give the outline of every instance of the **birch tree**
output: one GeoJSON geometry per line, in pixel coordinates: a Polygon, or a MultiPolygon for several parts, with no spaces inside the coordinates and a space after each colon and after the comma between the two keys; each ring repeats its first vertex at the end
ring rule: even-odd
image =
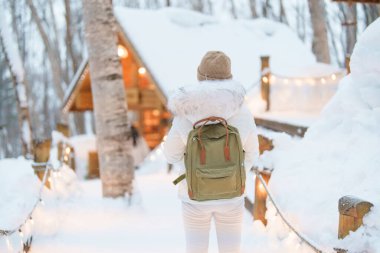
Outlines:
{"type": "Polygon", "coordinates": [[[19,51],[19,47],[12,37],[13,37],[11,32],[7,24],[5,24],[5,18],[0,15],[0,42],[1,50],[4,56],[6,64],[9,70],[14,88],[16,96],[16,100],[18,115],[18,124],[22,146],[22,152],[25,157],[31,154],[31,136],[32,130],[30,122],[28,102],[28,98],[27,94],[29,93],[24,74],[24,70],[19,51]]]}
{"type": "Polygon", "coordinates": [[[99,156],[100,168],[100,172],[103,188],[103,196],[108,197],[114,197],[123,196],[125,193],[132,194],[132,181],[134,176],[133,161],[131,154],[132,149],[127,141],[129,130],[127,119],[127,107],[126,98],[122,76],[122,71],[119,59],[117,53],[116,21],[113,15],[110,0],[83,0],[84,19],[85,29],[85,38],[88,50],[91,82],[93,97],[96,129],[97,135],[97,145],[99,156]]]}
{"type": "Polygon", "coordinates": [[[311,21],[313,32],[312,50],[316,57],[318,62],[330,63],[330,55],[329,50],[327,30],[326,23],[326,16],[324,0],[308,0],[309,9],[310,13],[311,21]]]}

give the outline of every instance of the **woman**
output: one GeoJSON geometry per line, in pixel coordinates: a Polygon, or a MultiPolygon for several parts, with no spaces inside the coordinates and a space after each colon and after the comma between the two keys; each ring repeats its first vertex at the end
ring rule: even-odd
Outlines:
{"type": "MultiPolygon", "coordinates": [[[[212,116],[225,118],[228,124],[238,129],[245,154],[244,166],[247,172],[251,168],[258,153],[258,141],[255,123],[252,115],[244,103],[245,90],[242,85],[232,79],[230,58],[221,51],[209,51],[203,58],[197,70],[197,76],[199,83],[192,86],[179,88],[170,98],[168,106],[174,115],[173,123],[164,145],[164,152],[168,162],[174,164],[178,163],[182,174],[184,173],[184,156],[188,134],[193,128],[193,124],[199,120],[212,116]]],[[[207,253],[208,249],[210,224],[213,217],[215,224],[219,253],[240,253],[241,230],[244,206],[244,196],[228,199],[212,200],[199,202],[189,199],[186,180],[182,180],[179,186],[179,196],[182,201],[183,218],[185,228],[187,253],[207,253]]]]}

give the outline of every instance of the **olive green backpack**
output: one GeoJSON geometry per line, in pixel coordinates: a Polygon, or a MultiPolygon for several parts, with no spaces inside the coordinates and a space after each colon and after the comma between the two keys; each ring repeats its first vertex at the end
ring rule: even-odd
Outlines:
{"type": "Polygon", "coordinates": [[[223,199],[227,199],[240,196],[244,193],[246,176],[244,166],[244,154],[238,129],[228,124],[225,119],[218,117],[210,117],[196,122],[193,127],[188,136],[185,157],[185,161],[186,173],[177,178],[173,183],[176,184],[186,177],[188,188],[188,194],[191,200],[201,201],[223,199]],[[212,124],[206,124],[211,121],[218,121],[218,123],[212,124]]]}

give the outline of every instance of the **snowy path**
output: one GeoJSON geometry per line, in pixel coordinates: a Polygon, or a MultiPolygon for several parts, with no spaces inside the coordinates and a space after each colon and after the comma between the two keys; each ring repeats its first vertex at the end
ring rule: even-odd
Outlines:
{"type": "MultiPolygon", "coordinates": [[[[181,209],[180,201],[176,198],[177,192],[171,181],[175,175],[169,175],[164,172],[158,172],[153,174],[137,175],[137,182],[139,195],[133,207],[129,207],[127,202],[122,199],[113,200],[101,198],[101,186],[99,180],[85,181],[80,182],[84,192],[81,197],[74,200],[65,206],[67,211],[55,235],[35,238],[32,253],[47,253],[88,252],[95,253],[116,252],[151,253],[155,252],[176,253],[184,252],[184,236],[182,228],[181,209]]],[[[251,239],[252,221],[250,215],[246,211],[244,233],[244,248],[250,249],[251,239]]],[[[211,234],[210,253],[217,252],[215,235],[211,234]]]]}

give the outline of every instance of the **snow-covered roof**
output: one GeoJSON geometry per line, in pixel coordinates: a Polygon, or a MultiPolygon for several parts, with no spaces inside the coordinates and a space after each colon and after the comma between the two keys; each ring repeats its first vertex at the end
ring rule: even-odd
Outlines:
{"type": "MultiPolygon", "coordinates": [[[[221,50],[231,57],[232,65],[232,72],[235,79],[241,82],[247,90],[259,83],[260,75],[260,56],[270,55],[270,68],[273,74],[289,77],[307,77],[326,76],[339,71],[337,67],[331,65],[316,63],[315,58],[309,49],[288,26],[266,19],[226,20],[220,20],[215,17],[188,10],[175,8],[166,8],[155,10],[132,9],[118,6],[113,10],[125,38],[132,48],[138,58],[145,67],[163,95],[168,97],[173,89],[196,82],[196,70],[201,59],[206,52],[212,50],[221,50]]],[[[75,76],[66,92],[62,111],[67,112],[72,103],[76,93],[80,88],[78,83],[88,62],[86,59],[75,76]]]]}
{"type": "Polygon", "coordinates": [[[232,65],[232,71],[235,79],[240,81],[247,89],[260,78],[260,56],[267,55],[271,56],[270,62],[272,71],[283,73],[282,68],[297,68],[315,64],[315,59],[310,51],[290,28],[285,25],[265,19],[245,20],[219,20],[214,17],[183,9],[165,8],[158,10],[144,10],[130,9],[123,7],[114,7],[115,15],[125,34],[132,44],[148,69],[157,81],[166,96],[176,87],[196,82],[196,69],[203,55],[210,50],[221,50],[231,57],[232,65]]]}

